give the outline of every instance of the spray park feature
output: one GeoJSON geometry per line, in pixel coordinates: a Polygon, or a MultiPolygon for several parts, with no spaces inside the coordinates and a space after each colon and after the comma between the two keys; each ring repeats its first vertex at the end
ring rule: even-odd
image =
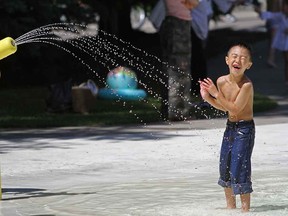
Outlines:
{"type": "Polygon", "coordinates": [[[137,89],[137,82],[138,82],[136,73],[128,68],[123,67],[119,66],[108,73],[106,81],[107,85],[107,87],[99,90],[99,97],[105,99],[115,100],[119,99],[124,100],[144,100],[147,96],[146,92],[142,89],[137,89]]]}

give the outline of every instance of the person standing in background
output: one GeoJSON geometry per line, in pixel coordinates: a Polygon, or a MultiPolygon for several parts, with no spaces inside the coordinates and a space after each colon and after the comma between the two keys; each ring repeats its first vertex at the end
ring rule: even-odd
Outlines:
{"type": "MultiPolygon", "coordinates": [[[[271,19],[270,19],[266,21],[266,26],[269,37],[269,48],[267,61],[267,65],[272,68],[276,68],[277,66],[275,62],[275,48],[272,47],[272,42],[276,32],[277,31],[278,23],[274,21],[271,19]]],[[[267,0],[267,11],[274,12],[281,12],[281,10],[282,0],[267,0]]]]}
{"type": "MultiPolygon", "coordinates": [[[[200,91],[198,80],[203,78],[207,76],[206,48],[206,42],[208,38],[209,30],[209,22],[213,15],[212,2],[216,5],[221,12],[226,13],[233,6],[234,2],[233,0],[200,0],[198,5],[191,11],[191,52],[191,78],[192,76],[191,85],[191,89],[194,94],[199,95],[200,91]]],[[[166,8],[164,0],[159,0],[153,9],[149,19],[157,31],[159,32],[162,24],[166,16],[166,8]]],[[[164,112],[167,111],[167,104],[163,103],[162,107],[164,112]]],[[[163,92],[165,93],[165,88],[163,92]]],[[[168,115],[167,112],[165,116],[168,115]]],[[[162,52],[165,53],[165,51],[162,52]]]]}
{"type": "Polygon", "coordinates": [[[227,13],[231,7],[233,7],[235,1],[228,0],[201,0],[196,8],[191,11],[192,20],[191,23],[191,39],[192,43],[191,56],[191,72],[192,80],[191,84],[192,90],[194,94],[199,95],[200,91],[199,80],[207,77],[207,64],[206,49],[206,45],[209,33],[209,22],[213,16],[213,12],[212,3],[216,5],[219,11],[223,13],[227,13]]]}
{"type": "Polygon", "coordinates": [[[160,28],[160,37],[163,61],[167,62],[169,67],[165,67],[163,72],[166,85],[162,88],[162,104],[161,111],[163,120],[180,121],[190,118],[191,86],[191,10],[195,8],[199,4],[199,0],[165,0],[166,16],[160,28]]]}
{"type": "Polygon", "coordinates": [[[255,7],[255,11],[259,13],[261,19],[266,20],[270,20],[274,23],[277,24],[277,29],[275,33],[275,35],[272,42],[272,48],[278,50],[283,53],[284,61],[284,70],[285,84],[288,85],[288,36],[287,38],[288,32],[288,0],[283,0],[282,3],[282,8],[281,12],[270,12],[268,11],[262,12],[260,7],[255,7]]]}

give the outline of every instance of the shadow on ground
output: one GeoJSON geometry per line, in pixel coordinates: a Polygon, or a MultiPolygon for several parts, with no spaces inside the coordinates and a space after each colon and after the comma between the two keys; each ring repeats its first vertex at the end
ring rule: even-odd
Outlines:
{"type": "Polygon", "coordinates": [[[46,189],[30,188],[2,188],[2,192],[7,195],[10,194],[14,195],[14,197],[4,198],[0,201],[4,201],[19,200],[33,198],[47,197],[56,196],[67,196],[84,195],[95,194],[95,192],[74,193],[68,192],[56,192],[58,193],[47,192],[46,189]]]}

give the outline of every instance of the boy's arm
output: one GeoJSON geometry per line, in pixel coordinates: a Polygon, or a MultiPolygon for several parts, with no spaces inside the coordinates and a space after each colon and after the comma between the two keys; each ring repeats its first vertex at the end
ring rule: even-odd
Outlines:
{"type": "Polygon", "coordinates": [[[215,108],[223,111],[225,112],[228,110],[225,110],[223,106],[220,104],[219,103],[215,98],[211,96],[209,92],[207,90],[202,83],[202,81],[199,81],[200,85],[200,93],[204,101],[205,100],[207,102],[215,108]]]}
{"type": "MultiPolygon", "coordinates": [[[[211,79],[207,78],[205,83],[207,84],[206,87],[211,95],[216,98],[217,102],[227,111],[231,114],[236,115],[243,110],[251,96],[253,96],[253,86],[251,82],[244,83],[240,89],[240,90],[235,100],[236,101],[229,101],[225,98],[221,92],[219,92],[213,83],[211,79]]],[[[217,82],[218,84],[219,80],[219,78],[217,82]]]]}
{"type": "Polygon", "coordinates": [[[218,102],[219,101],[214,98],[210,96],[206,99],[204,100],[206,101],[215,108],[222,111],[227,112],[227,110],[218,102]]]}

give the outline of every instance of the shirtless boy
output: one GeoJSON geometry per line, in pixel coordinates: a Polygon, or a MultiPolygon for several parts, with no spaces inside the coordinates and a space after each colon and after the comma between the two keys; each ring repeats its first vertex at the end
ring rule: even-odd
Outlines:
{"type": "Polygon", "coordinates": [[[251,157],[254,144],[255,134],[255,127],[253,119],[253,96],[254,94],[252,81],[243,73],[252,66],[251,48],[246,43],[237,43],[231,46],[225,58],[226,63],[229,69],[229,74],[222,76],[217,79],[217,88],[209,77],[200,82],[200,92],[203,99],[217,109],[224,111],[228,113],[228,118],[226,128],[224,134],[221,148],[219,169],[220,173],[218,184],[224,188],[227,206],[228,209],[236,209],[236,195],[240,195],[242,207],[241,208],[244,213],[250,210],[250,193],[252,193],[251,170],[251,157]]]}

